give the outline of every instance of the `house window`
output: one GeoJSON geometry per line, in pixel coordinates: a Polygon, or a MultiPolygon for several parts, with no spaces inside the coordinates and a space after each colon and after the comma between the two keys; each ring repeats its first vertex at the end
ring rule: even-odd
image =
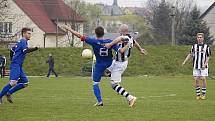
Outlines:
{"type": "Polygon", "coordinates": [[[12,32],[12,22],[0,22],[0,33],[3,34],[11,34],[12,32]]]}
{"type": "Polygon", "coordinates": [[[3,33],[3,22],[0,22],[0,33],[3,33]]]}

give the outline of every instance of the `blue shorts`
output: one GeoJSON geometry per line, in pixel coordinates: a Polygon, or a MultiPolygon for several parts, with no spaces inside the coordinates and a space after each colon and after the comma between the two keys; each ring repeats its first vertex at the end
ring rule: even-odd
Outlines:
{"type": "Polygon", "coordinates": [[[28,79],[25,73],[22,68],[23,67],[18,64],[11,64],[10,67],[10,81],[13,80],[19,81],[17,82],[20,83],[28,83],[28,79]]]}
{"type": "Polygon", "coordinates": [[[104,73],[104,72],[112,63],[113,62],[109,63],[96,63],[93,69],[93,73],[92,77],[94,82],[100,82],[101,78],[104,73]]]}

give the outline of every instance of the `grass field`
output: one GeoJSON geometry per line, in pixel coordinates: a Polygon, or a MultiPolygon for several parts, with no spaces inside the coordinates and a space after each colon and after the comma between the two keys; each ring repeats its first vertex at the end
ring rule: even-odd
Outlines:
{"type": "MultiPolygon", "coordinates": [[[[30,78],[30,86],[14,95],[14,104],[9,104],[4,97],[3,103],[0,107],[0,121],[215,121],[215,114],[214,116],[215,108],[215,80],[208,80],[207,96],[207,100],[195,100],[195,91],[192,85],[193,81],[191,76],[171,77],[164,77],[156,76],[152,77],[124,77],[122,85],[133,94],[139,98],[134,108],[129,108],[125,99],[119,95],[118,95],[110,88],[110,84],[107,78],[103,79],[101,85],[102,93],[104,100],[104,107],[95,107],[91,106],[96,102],[92,90],[92,85],[89,77],[77,77],[67,78],[63,77],[55,78],[46,78],[38,77],[30,78]]],[[[8,82],[7,78],[0,81],[0,89],[8,82]]]]}

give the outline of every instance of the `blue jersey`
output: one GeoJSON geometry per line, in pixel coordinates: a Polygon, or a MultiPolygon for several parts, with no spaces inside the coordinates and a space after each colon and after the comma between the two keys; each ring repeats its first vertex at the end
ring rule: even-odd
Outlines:
{"type": "Polygon", "coordinates": [[[107,43],[111,43],[113,41],[109,39],[102,40],[98,40],[95,38],[90,37],[86,37],[85,42],[90,45],[92,46],[94,53],[96,57],[96,63],[107,63],[105,62],[109,63],[112,62],[113,58],[112,51],[113,48],[116,52],[117,51],[119,50],[119,46],[117,45],[116,44],[111,47],[112,48],[107,49],[104,45],[107,43]]]}
{"type": "Polygon", "coordinates": [[[116,52],[117,51],[119,50],[119,46],[115,45],[114,44],[111,48],[107,49],[104,45],[107,43],[111,43],[113,41],[108,39],[104,40],[98,40],[94,38],[87,37],[85,38],[84,36],[84,41],[90,45],[92,46],[94,53],[96,57],[96,61],[93,71],[92,77],[94,82],[100,82],[102,76],[106,68],[107,68],[111,65],[113,60],[112,50],[113,48],[116,52]]]}
{"type": "Polygon", "coordinates": [[[26,39],[22,38],[22,39],[18,41],[18,42],[12,49],[13,53],[14,51],[11,64],[17,64],[22,65],[24,61],[26,55],[26,51],[28,47],[28,44],[26,39]]]}

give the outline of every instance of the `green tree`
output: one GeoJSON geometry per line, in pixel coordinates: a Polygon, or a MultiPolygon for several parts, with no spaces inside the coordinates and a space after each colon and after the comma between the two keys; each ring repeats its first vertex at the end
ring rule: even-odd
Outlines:
{"type": "Polygon", "coordinates": [[[151,12],[152,12],[152,16],[150,20],[150,22],[152,26],[152,31],[154,39],[153,43],[156,44],[166,44],[171,43],[171,20],[170,15],[171,11],[170,6],[165,0],[162,0],[158,5],[156,0],[154,2],[153,8],[151,12]]]}
{"type": "Polygon", "coordinates": [[[183,34],[181,38],[177,41],[179,41],[179,44],[194,44],[196,41],[196,34],[199,33],[204,33],[205,37],[205,42],[209,44],[211,44],[213,41],[211,35],[210,37],[209,27],[207,27],[207,25],[205,21],[200,18],[200,9],[199,11],[196,5],[190,13],[190,16],[187,21],[186,24],[186,25],[183,30],[183,34]]]}

